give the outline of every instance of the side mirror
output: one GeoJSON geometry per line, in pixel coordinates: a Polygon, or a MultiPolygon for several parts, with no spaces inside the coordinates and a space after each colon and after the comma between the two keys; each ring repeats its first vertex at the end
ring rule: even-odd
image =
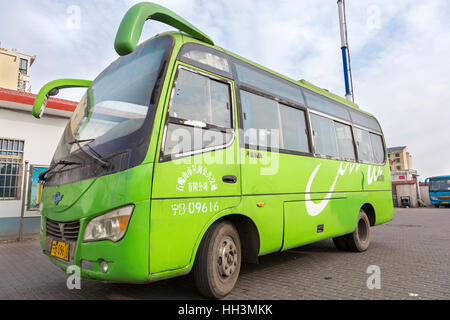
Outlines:
{"type": "Polygon", "coordinates": [[[426,178],[424,182],[424,184],[426,187],[429,183],[430,179],[428,178],[426,178]]]}
{"type": "Polygon", "coordinates": [[[129,54],[135,50],[141,35],[144,25],[147,20],[153,20],[161,22],[178,29],[201,41],[214,45],[214,42],[205,34],[187,21],[168,9],[160,5],[149,2],[143,2],[135,5],[128,10],[121,23],[115,39],[115,51],[121,56],[129,54]]]}
{"type": "Polygon", "coordinates": [[[37,96],[34,103],[32,112],[33,116],[39,119],[43,116],[46,107],[50,96],[56,96],[59,92],[60,89],[73,88],[85,87],[89,87],[93,82],[89,80],[71,79],[60,79],[48,83],[42,87],[37,96]]]}

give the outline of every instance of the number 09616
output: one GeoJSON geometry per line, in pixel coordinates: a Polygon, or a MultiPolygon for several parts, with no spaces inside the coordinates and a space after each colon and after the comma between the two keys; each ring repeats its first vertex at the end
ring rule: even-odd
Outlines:
{"type": "Polygon", "coordinates": [[[203,214],[215,212],[218,212],[220,209],[217,201],[215,202],[193,202],[173,204],[171,206],[173,213],[174,216],[181,216],[187,214],[203,214]]]}

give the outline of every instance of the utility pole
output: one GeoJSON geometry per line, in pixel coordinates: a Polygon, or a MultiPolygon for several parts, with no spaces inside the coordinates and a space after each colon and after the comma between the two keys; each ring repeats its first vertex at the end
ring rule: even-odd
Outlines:
{"type": "Polygon", "coordinates": [[[348,46],[347,28],[346,15],[345,4],[345,0],[338,0],[337,2],[338,6],[340,27],[341,45],[342,56],[344,73],[345,89],[346,93],[345,94],[346,99],[354,103],[354,97],[352,76],[351,69],[350,58],[350,54],[348,46]]]}

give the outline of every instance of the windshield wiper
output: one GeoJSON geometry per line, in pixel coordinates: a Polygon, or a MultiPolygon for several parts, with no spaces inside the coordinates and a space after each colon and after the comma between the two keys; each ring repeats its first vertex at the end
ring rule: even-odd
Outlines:
{"type": "Polygon", "coordinates": [[[58,165],[62,165],[63,166],[61,169],[67,166],[72,165],[79,165],[82,163],[76,162],[62,160],[57,162],[46,171],[44,172],[39,175],[39,180],[44,181],[48,180],[47,179],[47,174],[53,171],[58,165]]]}
{"type": "Polygon", "coordinates": [[[88,144],[96,140],[94,139],[87,139],[81,140],[75,139],[75,140],[67,143],[71,145],[76,144],[80,150],[81,150],[86,154],[100,163],[101,163],[102,167],[106,168],[107,169],[111,167],[111,163],[103,157],[88,144]],[[87,152],[82,148],[81,143],[83,142],[90,142],[85,145],[91,150],[92,153],[87,152]]]}

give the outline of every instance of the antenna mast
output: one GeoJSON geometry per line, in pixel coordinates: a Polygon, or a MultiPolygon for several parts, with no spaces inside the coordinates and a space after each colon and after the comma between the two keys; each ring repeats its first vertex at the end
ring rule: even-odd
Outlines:
{"type": "Polygon", "coordinates": [[[346,17],[345,0],[338,0],[337,2],[338,6],[340,27],[341,45],[342,56],[344,73],[345,87],[346,94],[345,95],[346,99],[352,102],[354,102],[353,82],[352,77],[350,58],[350,53],[348,44],[347,27],[346,17]]]}

